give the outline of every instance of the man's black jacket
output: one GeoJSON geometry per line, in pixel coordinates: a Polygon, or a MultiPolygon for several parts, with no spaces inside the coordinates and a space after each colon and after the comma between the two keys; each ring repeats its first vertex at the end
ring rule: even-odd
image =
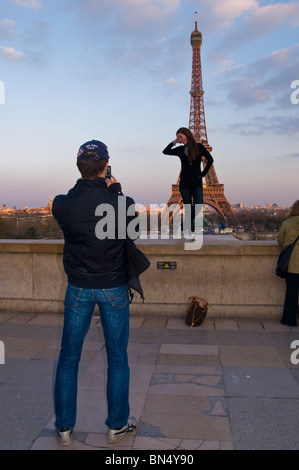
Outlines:
{"type": "Polygon", "coordinates": [[[104,178],[97,178],[92,180],[79,179],[74,187],[65,195],[59,195],[54,198],[52,208],[53,214],[63,232],[65,241],[63,259],[64,267],[70,284],[85,288],[109,288],[118,287],[128,282],[128,263],[126,253],[126,230],[129,224],[136,227],[136,238],[138,238],[138,220],[134,205],[134,199],[121,195],[121,188],[119,183],[111,184],[108,189],[104,178]],[[105,230],[109,232],[109,238],[98,238],[105,230]],[[133,205],[130,212],[128,216],[128,208],[133,205]],[[124,238],[119,239],[119,235],[124,238]]]}

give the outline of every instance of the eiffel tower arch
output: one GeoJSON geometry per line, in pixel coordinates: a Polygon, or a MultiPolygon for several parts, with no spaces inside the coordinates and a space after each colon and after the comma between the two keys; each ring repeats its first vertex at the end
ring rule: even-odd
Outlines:
{"type": "MultiPolygon", "coordinates": [[[[204,105],[204,96],[202,75],[201,58],[202,33],[198,31],[197,22],[197,13],[195,13],[195,29],[191,35],[192,57],[192,68],[191,89],[190,94],[191,98],[190,103],[189,128],[193,133],[196,141],[202,143],[211,154],[212,149],[208,141],[204,105]]],[[[237,225],[237,218],[224,194],[224,185],[219,183],[214,164],[213,164],[204,178],[206,182],[203,186],[203,203],[209,205],[215,209],[224,223],[230,225],[237,225]]],[[[179,189],[180,175],[177,183],[172,185],[172,193],[167,205],[169,206],[175,203],[183,206],[182,198],[179,189]]],[[[204,157],[203,159],[203,166],[206,164],[204,157]]]]}

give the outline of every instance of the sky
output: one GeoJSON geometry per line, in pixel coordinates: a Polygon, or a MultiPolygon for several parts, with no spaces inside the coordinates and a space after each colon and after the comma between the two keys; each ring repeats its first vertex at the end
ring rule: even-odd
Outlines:
{"type": "Polygon", "coordinates": [[[195,12],[198,11],[198,27],[203,36],[201,53],[207,133],[219,182],[224,185],[225,197],[232,203],[242,202],[247,205],[273,203],[290,206],[299,196],[299,1],[237,0],[0,0],[0,104],[1,140],[0,207],[46,206],[51,197],[66,193],[80,176],[76,166],[76,154],[81,144],[92,139],[100,140],[108,146],[113,175],[121,182],[124,193],[140,204],[162,204],[167,202],[171,194],[171,185],[177,182],[180,166],[179,158],[163,155],[162,150],[174,139],[178,127],[189,126],[192,51],[190,36],[195,27],[195,12]]]}

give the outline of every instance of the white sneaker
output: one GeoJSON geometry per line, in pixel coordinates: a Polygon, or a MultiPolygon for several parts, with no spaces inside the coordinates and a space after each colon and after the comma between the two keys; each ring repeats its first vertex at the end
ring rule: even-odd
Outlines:
{"type": "Polygon", "coordinates": [[[64,446],[67,446],[71,444],[72,442],[71,438],[72,430],[68,427],[66,426],[56,430],[59,438],[59,443],[64,446]]]}
{"type": "Polygon", "coordinates": [[[136,430],[137,426],[137,422],[135,418],[131,417],[128,420],[127,424],[121,428],[120,429],[108,428],[108,433],[107,437],[108,443],[113,443],[118,441],[124,437],[128,434],[131,433],[136,430]]]}

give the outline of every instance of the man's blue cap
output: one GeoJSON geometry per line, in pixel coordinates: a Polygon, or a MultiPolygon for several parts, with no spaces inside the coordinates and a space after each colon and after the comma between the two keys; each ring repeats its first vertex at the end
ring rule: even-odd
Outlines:
{"type": "Polygon", "coordinates": [[[92,161],[90,160],[109,159],[109,155],[107,146],[102,142],[96,140],[92,140],[83,144],[79,149],[77,156],[77,160],[86,160],[92,161]],[[85,155],[90,152],[97,154],[94,156],[85,155]]]}

